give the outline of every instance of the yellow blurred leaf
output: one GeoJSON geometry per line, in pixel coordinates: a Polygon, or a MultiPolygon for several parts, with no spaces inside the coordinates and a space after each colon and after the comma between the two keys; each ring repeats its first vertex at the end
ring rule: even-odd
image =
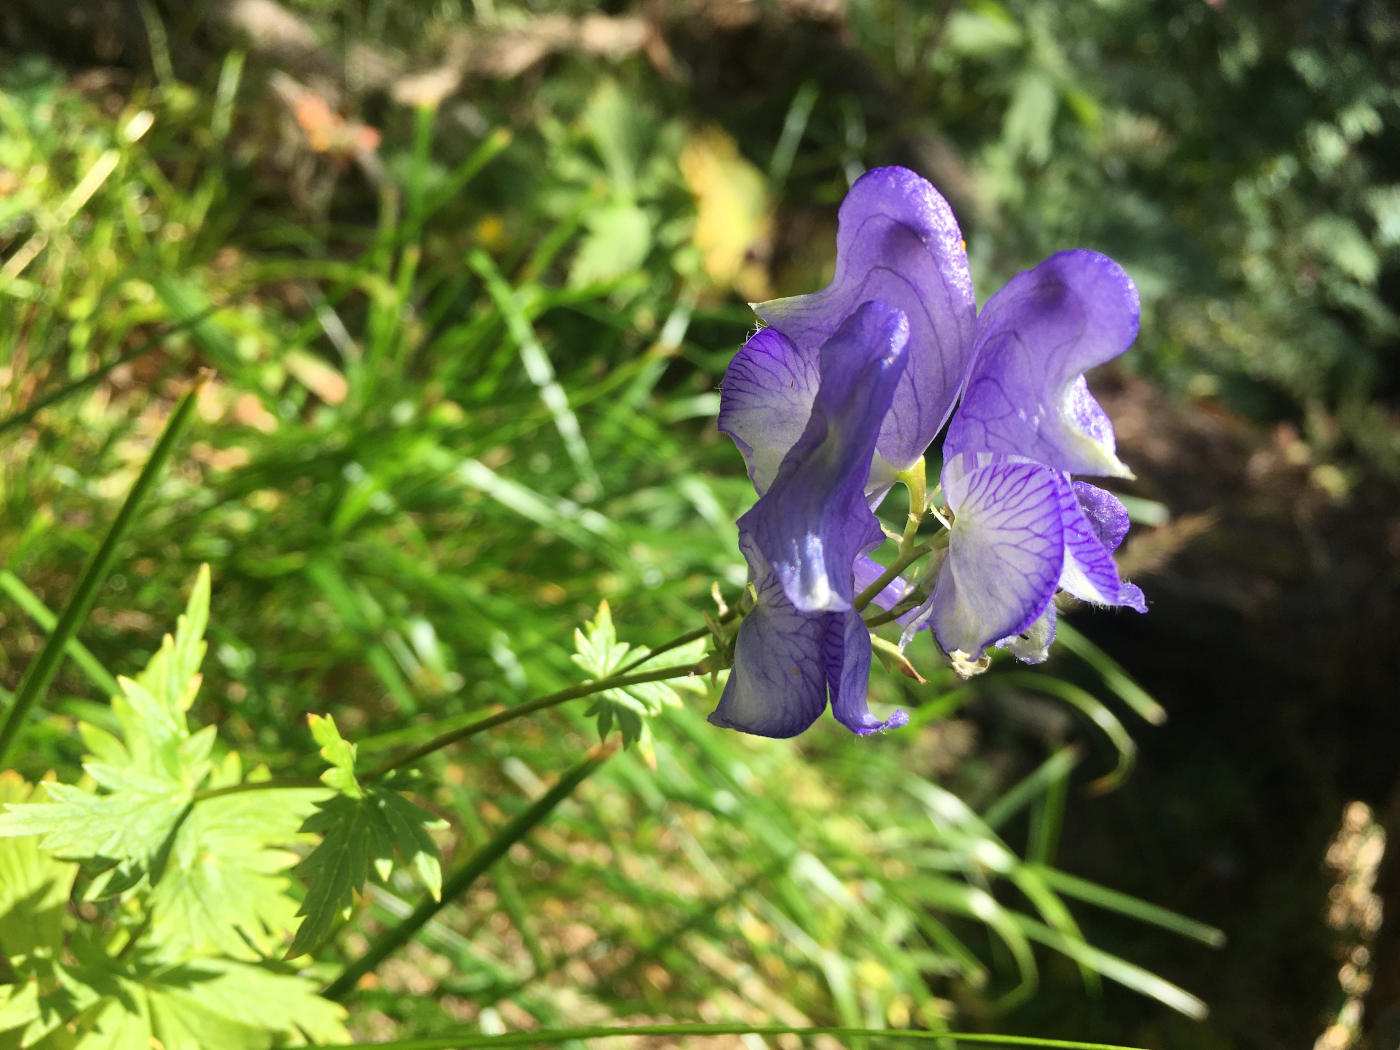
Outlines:
{"type": "Polygon", "coordinates": [[[718,127],[707,127],[691,134],[681,151],[680,167],[687,185],[696,200],[697,217],[692,241],[699,252],[706,277],[718,287],[736,290],[749,301],[760,301],[771,297],[765,264],[770,245],[772,217],[766,182],[761,172],[741,155],[734,139],[718,127]]]}

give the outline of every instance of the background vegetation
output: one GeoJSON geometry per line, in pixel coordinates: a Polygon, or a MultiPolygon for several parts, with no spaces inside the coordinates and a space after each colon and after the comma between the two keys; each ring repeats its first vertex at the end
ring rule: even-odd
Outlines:
{"type": "MultiPolygon", "coordinates": [[[[1296,1047],[1355,1029],[1347,1002],[1368,999],[1372,1026],[1400,1001],[1400,935],[1375,921],[1375,822],[1353,809],[1354,849],[1327,847],[1352,799],[1396,825],[1395,604],[1399,563],[1396,286],[1400,279],[1400,22],[1382,3],[912,2],[889,0],[611,4],[388,0],[54,5],[18,0],[0,16],[0,700],[16,690],[180,398],[205,374],[185,440],[156,481],[3,784],[15,802],[48,770],[74,784],[93,726],[133,734],[107,701],[174,627],[200,563],[212,566],[212,613],[193,724],[211,725],[244,774],[315,777],[323,767],[306,716],[329,712],[366,767],[496,709],[578,682],[573,633],[607,601],[623,641],[653,646],[691,628],[744,584],[732,523],[752,497],[737,454],[713,429],[719,375],[753,322],[744,302],[817,287],[830,267],[835,208],[852,176],[877,163],[906,163],[933,179],[959,212],[982,294],[1054,249],[1091,246],[1119,258],[1143,290],[1143,334],[1118,371],[1095,378],[1118,422],[1141,537],[1127,553],[1155,607],[1142,621],[1088,614],[1073,621],[1151,688],[1161,708],[1090,640],[1072,634],[1049,674],[1006,667],[963,689],[915,655],[929,685],[876,674],[875,698],[915,713],[908,731],[859,742],[826,721],[794,743],[755,741],[705,726],[711,697],[690,692],[652,718],[642,747],[618,754],[346,1000],[355,1037],[672,1020],[976,1028],[1164,1046],[1296,1047]],[[1100,888],[1126,890],[1226,929],[1223,949],[1211,931],[1100,888]],[[1336,973],[1363,946],[1373,990],[1336,973]]],[[[582,701],[476,738],[429,760],[411,797],[447,822],[434,834],[450,871],[537,802],[598,740],[582,701]]],[[[312,960],[257,964],[287,980],[330,980],[424,893],[411,874],[395,873],[312,960]]],[[[145,932],[156,879],[75,912],[117,958],[127,943],[203,959],[230,952],[145,932]]],[[[280,959],[308,879],[285,879],[257,960],[280,959]]],[[[131,980],[169,983],[160,959],[131,980]]],[[[278,842],[304,856],[310,841],[286,829],[278,842]]]]}

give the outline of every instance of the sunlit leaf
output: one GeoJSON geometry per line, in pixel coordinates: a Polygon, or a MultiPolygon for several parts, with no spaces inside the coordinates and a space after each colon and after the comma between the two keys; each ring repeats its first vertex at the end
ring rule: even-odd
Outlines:
{"type": "Polygon", "coordinates": [[[371,876],[383,883],[393,871],[396,856],[413,866],[435,898],[441,893],[440,857],[428,831],[443,826],[441,821],[389,788],[374,785],[355,797],[341,794],[316,804],[316,810],[303,823],[301,831],[321,834],[323,839],[295,869],[295,875],[311,881],[298,915],[305,916],[288,952],[289,956],[303,954],[322,942],[348,910],[371,876]]]}
{"type": "MultiPolygon", "coordinates": [[[[28,954],[39,947],[59,952],[66,907],[78,867],[75,863],[58,860],[33,837],[0,837],[0,952],[11,958],[28,954]]],[[[0,773],[0,803],[23,805],[29,801],[33,789],[11,770],[0,773]]],[[[3,1020],[7,1009],[19,1009],[0,1005],[0,1031],[7,1027],[3,1020]]]]}

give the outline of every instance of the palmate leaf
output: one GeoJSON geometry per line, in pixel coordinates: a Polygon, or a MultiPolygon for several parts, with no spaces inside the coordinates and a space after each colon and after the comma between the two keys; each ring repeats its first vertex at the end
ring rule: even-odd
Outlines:
{"type": "Polygon", "coordinates": [[[310,714],[307,719],[313,737],[320,746],[320,754],[332,767],[321,774],[321,780],[338,792],[357,798],[362,794],[355,773],[356,747],[340,735],[333,719],[329,716],[310,714]]]}
{"type": "MultiPolygon", "coordinates": [[[[54,952],[61,950],[64,917],[78,865],[56,859],[32,837],[0,838],[0,954],[13,961],[38,949],[54,952]]],[[[0,773],[0,802],[22,804],[29,801],[33,788],[11,770],[0,773]]],[[[5,1018],[21,997],[16,993],[7,998],[0,994],[0,1032],[7,1027],[5,1018]]],[[[0,992],[9,993],[13,988],[0,985],[0,992]]]]}
{"type": "Polygon", "coordinates": [[[201,684],[199,669],[207,647],[203,639],[209,616],[210,576],[207,564],[199,569],[184,613],[178,618],[175,636],[167,635],[145,668],[134,680],[118,679],[123,693],[112,700],[113,711],[122,727],[122,743],[129,759],[119,764],[152,776],[164,775],[176,780],[201,780],[206,769],[198,769],[189,755],[177,754],[182,742],[190,736],[186,716],[201,684]]]}
{"type": "Polygon", "coordinates": [[[355,747],[341,737],[331,717],[311,715],[311,730],[331,768],[322,774],[322,780],[339,791],[333,798],[316,802],[316,810],[303,822],[300,831],[324,836],[293,873],[311,881],[298,915],[305,916],[288,951],[288,957],[309,952],[326,938],[372,876],[382,883],[392,874],[396,856],[413,867],[435,898],[441,894],[441,867],[439,854],[429,832],[445,824],[399,794],[391,782],[363,787],[355,775],[355,747]]]}
{"type": "Polygon", "coordinates": [[[158,869],[171,841],[176,824],[190,804],[190,792],[182,787],[143,778],[132,782],[125,791],[97,796],[75,786],[48,782],[41,785],[51,802],[10,805],[0,819],[0,837],[39,835],[39,845],[57,857],[83,861],[102,870],[115,869],[115,875],[101,886],[113,893],[130,886],[147,873],[158,869]]]}
{"type": "MultiPolygon", "coordinates": [[[[240,792],[199,801],[178,829],[163,872],[150,894],[151,923],[145,939],[162,958],[177,959],[190,955],[216,952],[241,960],[280,955],[287,933],[296,927],[296,904],[288,874],[297,857],[284,847],[300,839],[298,828],[324,790],[311,788],[240,792]]],[[[213,781],[215,787],[242,781],[239,759],[231,754],[213,781]]]]}
{"type": "Polygon", "coordinates": [[[294,874],[311,880],[299,914],[305,917],[288,952],[289,957],[309,951],[322,942],[348,910],[371,875],[383,883],[392,872],[396,855],[411,863],[435,898],[441,894],[441,872],[439,854],[427,830],[442,826],[442,822],[390,789],[376,786],[366,789],[358,799],[343,794],[317,804],[317,810],[304,823],[301,830],[323,834],[322,842],[296,867],[294,874]]]}
{"type": "Polygon", "coordinates": [[[38,989],[36,982],[25,982],[21,984],[0,984],[0,1047],[8,1049],[18,1043],[18,1036],[12,1030],[28,1026],[41,1017],[38,989]]]}
{"type": "Polygon", "coordinates": [[[571,658],[592,677],[600,678],[608,676],[621,664],[630,648],[628,644],[618,642],[608,602],[603,600],[594,619],[585,623],[586,631],[575,629],[576,654],[571,658]]]}
{"type": "MultiPolygon", "coordinates": [[[[596,718],[600,739],[605,739],[615,727],[621,734],[624,746],[640,745],[648,753],[649,737],[646,722],[668,706],[679,706],[681,702],[675,688],[664,682],[652,682],[605,690],[594,696],[585,715],[596,718]]],[[[585,623],[586,630],[575,630],[576,653],[571,658],[593,678],[605,678],[617,672],[632,650],[630,644],[618,642],[608,603],[603,600],[594,619],[585,623]]],[[[692,654],[697,661],[703,654],[705,642],[701,640],[676,652],[682,661],[692,654]]]]}
{"type": "Polygon", "coordinates": [[[163,964],[142,956],[130,961],[114,959],[79,940],[76,949],[80,962],[71,968],[53,964],[39,996],[40,1017],[23,1028],[17,1044],[23,1050],[128,1050],[261,1050],[299,1035],[320,1043],[345,1040],[344,1009],[318,995],[315,981],[257,965],[223,958],[202,958],[179,964],[163,964]]]}
{"type": "Polygon", "coordinates": [[[80,860],[108,874],[91,885],[89,895],[119,892],[150,876],[156,876],[173,843],[177,826],[191,805],[194,792],[208,775],[215,732],[212,726],[191,735],[184,716],[199,686],[198,666],[205,650],[202,635],[208,620],[209,576],[207,566],[201,568],[174,637],[166,636],[159,651],[136,679],[118,679],[122,692],[111,701],[122,731],[119,737],[88,726],[83,734],[90,751],[84,768],[104,793],[98,794],[70,785],[46,782],[43,787],[49,801],[8,805],[0,820],[0,836],[40,836],[40,846],[61,858],[80,860]]]}

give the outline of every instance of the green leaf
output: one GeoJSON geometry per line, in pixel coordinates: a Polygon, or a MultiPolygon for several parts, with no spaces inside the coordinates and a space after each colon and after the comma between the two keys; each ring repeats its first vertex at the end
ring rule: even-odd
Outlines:
{"type": "Polygon", "coordinates": [[[59,989],[44,998],[45,1025],[31,1025],[21,1046],[58,1050],[146,1050],[158,1046],[166,1050],[261,1050],[300,1033],[318,1042],[338,1042],[347,1038],[343,1009],[318,995],[316,981],[236,960],[209,957],[170,966],[141,956],[129,963],[108,957],[88,945],[79,965],[67,970],[54,966],[59,989]],[[68,1031],[81,1033],[75,1042],[68,1031]]]}
{"type": "Polygon", "coordinates": [[[363,792],[355,775],[356,746],[342,738],[332,717],[310,714],[308,720],[312,736],[320,746],[320,754],[332,766],[320,776],[323,781],[338,792],[353,798],[363,798],[363,792]]]}
{"type": "Polygon", "coordinates": [[[607,677],[623,660],[630,648],[627,644],[618,642],[608,602],[603,600],[594,619],[585,623],[586,631],[575,630],[576,654],[571,658],[591,676],[599,678],[607,677]]]}
{"type": "Polygon", "coordinates": [[[217,953],[248,960],[279,955],[296,925],[297,904],[288,874],[298,858],[284,847],[300,838],[298,829],[323,791],[319,789],[278,789],[235,793],[199,801],[177,831],[165,868],[149,899],[151,922],[145,940],[164,958],[176,960],[195,954],[217,953]]]}
{"type": "Polygon", "coordinates": [[[0,818],[0,837],[38,836],[38,846],[61,858],[84,861],[104,873],[88,888],[88,897],[121,892],[148,877],[156,885],[196,791],[210,773],[216,729],[211,726],[190,734],[185,714],[198,691],[210,597],[210,575],[206,565],[197,574],[185,612],[179,618],[174,636],[167,635],[143,671],[133,679],[118,678],[120,693],[112,698],[112,708],[122,732],[118,736],[87,725],[81,731],[89,752],[84,767],[102,794],[59,783],[43,784],[49,802],[9,802],[0,818]]]}
{"type": "MultiPolygon", "coordinates": [[[[21,984],[0,984],[0,1033],[28,1025],[42,1016],[39,1001],[38,986],[36,982],[28,981],[21,984]]],[[[10,1039],[0,1038],[0,1046],[7,1048],[13,1044],[10,1039]]]]}
{"type": "Polygon", "coordinates": [[[121,792],[97,796],[74,786],[47,782],[42,785],[52,802],[10,805],[0,819],[0,837],[36,835],[42,848],[58,856],[90,862],[102,869],[117,867],[119,886],[131,885],[145,873],[158,870],[176,824],[190,804],[190,793],[162,782],[133,778],[121,792]]]}
{"type": "MultiPolygon", "coordinates": [[[[680,697],[670,683],[652,682],[605,690],[595,695],[585,714],[589,717],[596,717],[600,739],[605,739],[615,727],[621,733],[624,745],[630,747],[642,741],[648,718],[658,715],[667,706],[680,706],[680,697]]],[[[593,621],[585,622],[585,630],[575,630],[576,653],[571,658],[594,679],[605,678],[617,672],[632,649],[629,644],[618,642],[608,603],[603,600],[593,621]]],[[[687,650],[693,651],[697,660],[704,654],[704,639],[679,651],[684,659],[687,650]]],[[[693,689],[697,683],[685,686],[693,689]]]]}
{"type": "Polygon", "coordinates": [[[457,1029],[450,1034],[401,1039],[390,1042],[358,1042],[342,1046],[336,1050],[473,1050],[477,1048],[550,1046],[574,1041],[624,1037],[665,1037],[668,1045],[679,1045],[680,1040],[727,1035],[796,1036],[804,1040],[825,1036],[848,1041],[866,1037],[879,1041],[876,1045],[931,1042],[943,1047],[961,1044],[1035,1048],[1039,1050],[1136,1050],[1124,1045],[1015,1035],[843,1026],[806,1026],[732,1023],[681,1023],[604,1025],[486,1034],[473,1029],[457,1029]]]}
{"type": "Polygon", "coordinates": [[[374,785],[357,797],[341,794],[316,804],[318,809],[304,821],[301,831],[324,835],[322,841],[296,868],[294,874],[311,881],[299,914],[305,917],[288,952],[289,957],[308,952],[327,937],[337,921],[346,914],[372,873],[382,883],[391,875],[396,855],[413,866],[436,899],[441,893],[440,857],[428,831],[444,824],[388,787],[374,785]]]}
{"type": "Polygon", "coordinates": [[[956,10],[949,21],[945,38],[951,51],[965,55],[981,56],[1020,47],[1025,43],[1026,34],[1022,21],[1014,17],[999,4],[984,4],[977,10],[956,10]]]}
{"type": "Polygon", "coordinates": [[[199,388],[199,384],[181,398],[101,544],[85,568],[46,642],[28,668],[0,725],[0,762],[4,758],[35,705],[46,692],[70,640],[85,618],[123,537],[134,521],[141,502],[172,453],[193,413],[199,388]]]}
{"type": "Polygon", "coordinates": [[[610,181],[622,195],[631,195],[635,190],[636,178],[646,152],[645,139],[650,132],[649,113],[613,79],[604,81],[594,90],[584,111],[584,130],[603,163],[610,181]]]}
{"type": "MultiPolygon", "coordinates": [[[[8,837],[0,839],[0,952],[13,961],[40,948],[56,953],[62,948],[62,931],[66,908],[79,865],[56,859],[33,837],[8,837]]],[[[0,773],[0,802],[21,805],[29,801],[33,788],[11,770],[0,773]]],[[[0,999],[0,1030],[14,1026],[4,1020],[18,999],[0,999]]]]}
{"type": "Polygon", "coordinates": [[[636,272],[642,265],[651,249],[654,220],[648,211],[626,200],[615,200],[590,211],[585,220],[585,231],[569,271],[568,282],[572,288],[612,281],[636,272]]]}
{"type": "Polygon", "coordinates": [[[1048,159],[1051,151],[1053,127],[1059,104],[1059,97],[1054,79],[1042,69],[1031,67],[1017,77],[1003,121],[1002,138],[1014,156],[1022,156],[1033,163],[1042,164],[1048,159]]]}
{"type": "MultiPolygon", "coordinates": [[[[175,636],[165,635],[160,648],[136,680],[172,718],[189,710],[199,684],[198,675],[207,647],[203,639],[208,622],[211,584],[209,567],[206,563],[198,570],[185,611],[178,619],[175,636]]],[[[179,725],[183,730],[184,720],[179,717],[179,725]]]]}

